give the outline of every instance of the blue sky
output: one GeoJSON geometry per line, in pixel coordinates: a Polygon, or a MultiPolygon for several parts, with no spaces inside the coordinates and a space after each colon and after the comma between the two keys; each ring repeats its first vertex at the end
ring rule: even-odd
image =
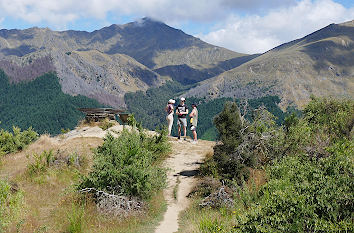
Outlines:
{"type": "Polygon", "coordinates": [[[102,0],[88,0],[84,1],[68,0],[0,0],[0,28],[11,29],[23,29],[31,27],[48,27],[53,30],[66,30],[70,29],[77,30],[93,31],[112,24],[124,24],[147,16],[164,22],[174,27],[181,29],[187,33],[198,37],[207,42],[239,52],[248,53],[264,52],[280,44],[306,35],[331,23],[339,23],[354,19],[354,1],[346,0],[221,0],[102,0]]]}

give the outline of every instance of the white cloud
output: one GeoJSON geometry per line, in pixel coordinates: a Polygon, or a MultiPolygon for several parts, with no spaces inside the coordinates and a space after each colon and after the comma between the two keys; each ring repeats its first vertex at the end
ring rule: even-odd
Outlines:
{"type": "Polygon", "coordinates": [[[104,20],[109,12],[118,15],[127,15],[149,16],[169,23],[173,22],[194,21],[202,22],[225,19],[232,10],[252,11],[259,8],[263,9],[278,6],[289,5],[297,0],[266,0],[266,4],[264,0],[199,0],[195,1],[185,0],[124,0],[87,0],[83,1],[69,0],[0,0],[0,16],[17,18],[33,24],[37,23],[46,22],[56,27],[64,27],[69,23],[81,18],[92,18],[104,20]]]}
{"type": "Polygon", "coordinates": [[[333,22],[337,23],[354,19],[354,8],[347,9],[333,0],[213,0],[128,0],[88,0],[84,1],[68,0],[0,0],[0,20],[4,19],[1,25],[4,25],[7,18],[13,18],[20,19],[35,26],[39,24],[48,26],[54,29],[64,29],[70,24],[84,20],[88,23],[94,22],[98,28],[104,24],[117,23],[108,21],[108,13],[118,18],[126,16],[135,16],[139,17],[148,16],[175,26],[186,25],[190,22],[198,24],[208,23],[212,24],[217,23],[210,33],[196,35],[202,39],[210,43],[225,47],[239,52],[252,53],[263,52],[285,42],[301,37],[333,22]]]}
{"type": "Polygon", "coordinates": [[[229,16],[227,20],[213,31],[211,33],[196,35],[207,42],[228,48],[238,52],[251,53],[255,53],[264,52],[282,43],[287,42],[302,37],[331,23],[339,23],[354,19],[354,8],[347,9],[341,5],[331,0],[319,0],[315,1],[303,0],[292,6],[273,10],[264,16],[252,15],[241,17],[234,15],[229,16]]]}

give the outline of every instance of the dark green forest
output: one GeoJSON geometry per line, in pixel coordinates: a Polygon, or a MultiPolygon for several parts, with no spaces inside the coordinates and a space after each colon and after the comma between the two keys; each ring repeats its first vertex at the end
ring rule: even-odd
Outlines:
{"type": "MultiPolygon", "coordinates": [[[[134,93],[127,93],[125,96],[125,100],[128,109],[143,126],[152,130],[166,124],[166,114],[164,110],[168,100],[172,98],[176,99],[176,105],[178,105],[178,98],[183,92],[192,86],[181,85],[179,82],[168,82],[161,87],[148,89],[145,93],[141,91],[134,93]]],[[[197,103],[198,105],[199,116],[198,129],[199,138],[207,140],[215,140],[217,137],[216,129],[213,125],[213,120],[216,115],[222,111],[225,102],[234,100],[229,98],[220,98],[211,100],[207,100],[204,98],[187,98],[186,103],[190,109],[192,103],[197,103]]],[[[260,98],[248,100],[248,110],[245,118],[251,119],[252,110],[264,105],[268,111],[272,113],[276,118],[276,123],[281,124],[287,114],[282,111],[277,104],[281,101],[278,96],[268,96],[260,98]]],[[[172,135],[177,135],[176,115],[172,131],[172,135]]],[[[235,100],[240,105],[240,100],[235,100]]],[[[188,132],[189,136],[192,132],[188,132]]]]}
{"type": "Polygon", "coordinates": [[[32,126],[34,130],[41,134],[44,133],[57,134],[61,132],[61,129],[73,129],[84,116],[77,108],[86,107],[97,107],[101,106],[97,101],[83,96],[72,96],[63,93],[57,77],[55,73],[48,73],[30,82],[26,82],[15,84],[10,84],[5,73],[0,70],[0,128],[11,131],[13,126],[17,126],[23,129],[26,129],[32,126]]]}
{"type": "MultiPolygon", "coordinates": [[[[95,100],[82,96],[71,96],[63,93],[57,77],[55,73],[48,73],[30,82],[14,84],[10,84],[5,73],[0,70],[0,128],[7,130],[11,130],[14,125],[24,129],[31,127],[40,134],[44,133],[57,134],[61,132],[61,129],[73,129],[84,115],[76,109],[83,107],[100,107],[101,105],[95,100]]],[[[125,100],[129,112],[134,114],[135,118],[142,123],[143,127],[153,130],[166,124],[164,108],[169,98],[175,98],[178,106],[178,97],[184,92],[194,86],[191,85],[183,85],[177,82],[168,82],[164,85],[157,88],[150,88],[145,92],[139,91],[135,93],[126,93],[125,100]]],[[[234,100],[230,98],[221,98],[209,100],[202,98],[188,98],[186,102],[190,109],[192,103],[197,103],[199,112],[198,132],[199,138],[210,140],[217,140],[217,132],[213,122],[214,117],[221,111],[226,101],[236,101],[240,106],[240,100],[234,100]]],[[[276,123],[281,124],[284,120],[285,114],[277,105],[280,101],[279,97],[275,96],[269,96],[260,98],[248,100],[249,110],[245,117],[251,119],[252,109],[255,109],[262,105],[277,118],[276,123]]],[[[172,134],[177,136],[176,116],[172,134]]],[[[190,137],[191,132],[187,131],[190,137]]]]}

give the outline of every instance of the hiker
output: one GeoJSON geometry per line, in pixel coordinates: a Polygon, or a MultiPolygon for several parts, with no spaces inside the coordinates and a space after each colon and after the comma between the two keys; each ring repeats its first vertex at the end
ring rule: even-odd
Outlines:
{"type": "Polygon", "coordinates": [[[177,126],[178,124],[178,139],[181,139],[181,125],[183,126],[184,136],[186,139],[186,132],[187,122],[186,117],[188,113],[188,108],[185,104],[185,99],[183,96],[180,100],[180,104],[178,105],[176,110],[176,114],[178,117],[177,126]]]}
{"type": "Polygon", "coordinates": [[[171,132],[174,118],[173,116],[175,100],[171,99],[168,102],[167,106],[166,106],[165,110],[167,113],[166,119],[168,123],[168,136],[171,136],[171,132]]]}
{"type": "Polygon", "coordinates": [[[193,135],[193,139],[192,143],[195,144],[197,143],[197,132],[196,132],[198,120],[198,111],[197,106],[194,102],[192,105],[192,111],[189,116],[190,116],[190,121],[191,125],[190,130],[192,131],[193,135]]]}

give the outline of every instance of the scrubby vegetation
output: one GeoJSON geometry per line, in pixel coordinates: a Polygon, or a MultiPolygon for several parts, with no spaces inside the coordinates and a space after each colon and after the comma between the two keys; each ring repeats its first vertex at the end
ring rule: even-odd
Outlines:
{"type": "Polygon", "coordinates": [[[61,129],[74,128],[80,119],[84,117],[83,113],[76,109],[83,107],[100,107],[101,105],[95,100],[82,96],[71,96],[62,92],[57,76],[53,73],[49,73],[37,78],[33,81],[14,84],[10,84],[7,77],[4,72],[0,70],[0,128],[7,130],[11,130],[11,126],[15,125],[21,128],[27,128],[31,126],[39,133],[59,134],[61,129]]]}
{"type": "Polygon", "coordinates": [[[14,221],[16,221],[19,216],[21,208],[23,207],[23,193],[15,189],[5,180],[0,179],[0,232],[4,232],[3,231],[8,225],[14,221]]]}
{"type": "Polygon", "coordinates": [[[92,171],[88,175],[83,177],[77,189],[82,190],[86,188],[91,188],[113,194],[119,194],[130,197],[136,197],[142,200],[147,200],[157,191],[164,187],[166,178],[165,171],[156,164],[159,159],[169,151],[169,147],[166,132],[164,129],[157,134],[152,136],[147,134],[136,122],[133,117],[129,121],[133,126],[132,130],[125,129],[117,139],[110,134],[106,137],[102,146],[98,147],[94,154],[95,160],[92,171]]]}
{"type": "Polygon", "coordinates": [[[239,111],[235,103],[227,103],[222,112],[215,119],[216,126],[220,133],[220,142],[214,149],[214,155],[208,158],[200,170],[202,175],[215,177],[202,180],[202,192],[195,191],[201,199],[196,198],[196,203],[203,203],[207,200],[212,204],[206,205],[216,209],[203,209],[202,214],[196,215],[196,210],[202,207],[195,207],[185,213],[185,220],[193,223],[196,229],[201,232],[352,232],[354,228],[353,220],[354,200],[354,184],[353,180],[354,168],[354,142],[353,138],[354,106],[353,100],[312,97],[311,101],[305,108],[300,118],[293,114],[287,117],[283,126],[277,126],[272,115],[264,109],[259,109],[253,114],[254,118],[252,122],[247,121],[239,111]],[[213,203],[232,197],[234,203],[231,207],[224,205],[218,206],[213,203]],[[217,188],[212,187],[210,179],[221,180],[217,188]],[[214,194],[223,189],[229,194],[223,196],[214,194]],[[259,178],[263,178],[263,182],[259,182],[259,178]]]}
{"type": "Polygon", "coordinates": [[[29,144],[34,141],[38,138],[38,135],[31,127],[26,130],[22,131],[21,130],[21,129],[17,127],[13,127],[13,132],[6,131],[2,129],[0,131],[0,156],[10,153],[18,151],[23,149],[29,144]]]}

